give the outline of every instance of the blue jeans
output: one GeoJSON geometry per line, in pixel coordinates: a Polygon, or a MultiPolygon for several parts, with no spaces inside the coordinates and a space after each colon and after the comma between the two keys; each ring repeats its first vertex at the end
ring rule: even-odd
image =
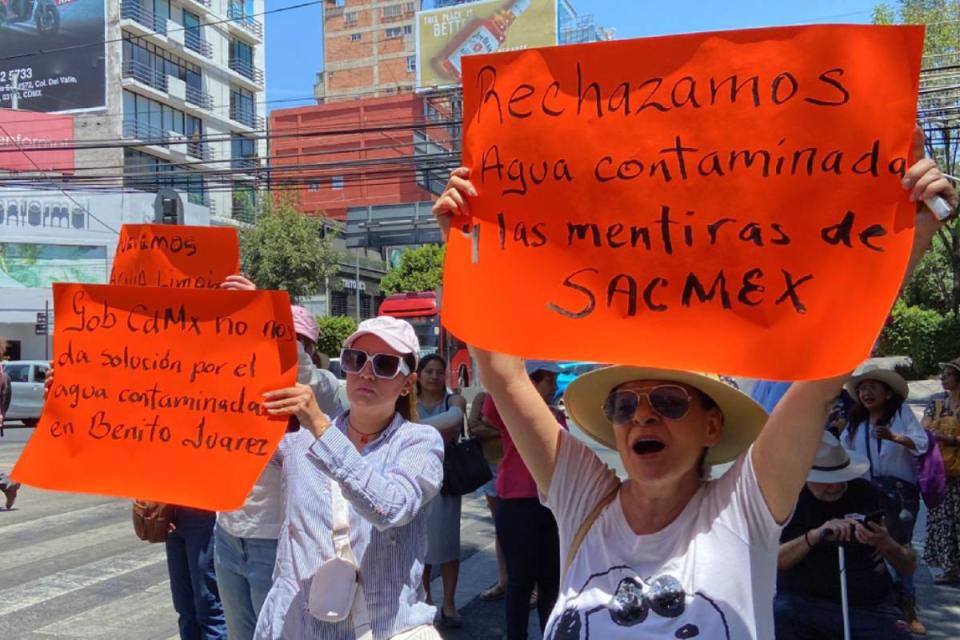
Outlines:
{"type": "MultiPolygon", "coordinates": [[[[831,602],[826,600],[779,592],[774,599],[775,633],[776,640],[808,640],[843,639],[842,609],[839,602],[831,602]]],[[[850,616],[851,640],[909,640],[913,637],[907,629],[897,629],[897,620],[901,617],[899,610],[891,606],[883,606],[850,608],[850,616]]]]}
{"type": "Polygon", "coordinates": [[[215,513],[176,506],[174,518],[175,530],[166,540],[166,556],[174,606],[177,612],[181,640],[226,640],[227,632],[214,568],[213,553],[213,531],[215,520],[215,513]]]}
{"type": "Polygon", "coordinates": [[[277,539],[237,538],[218,526],[215,530],[215,564],[230,640],[252,640],[260,610],[272,585],[272,576],[277,550],[277,539]]]}

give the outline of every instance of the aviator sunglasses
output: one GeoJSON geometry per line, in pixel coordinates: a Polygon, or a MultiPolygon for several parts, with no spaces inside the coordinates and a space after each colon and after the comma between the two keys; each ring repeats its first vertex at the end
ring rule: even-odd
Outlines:
{"type": "Polygon", "coordinates": [[[615,390],[606,399],[602,408],[604,416],[614,425],[621,425],[631,421],[638,410],[641,397],[646,397],[649,404],[653,410],[663,418],[674,420],[682,419],[689,411],[692,397],[689,392],[683,387],[676,385],[667,384],[640,391],[629,389],[615,390]]]}
{"type": "Polygon", "coordinates": [[[354,374],[360,373],[369,359],[371,363],[374,376],[383,379],[394,379],[398,374],[409,375],[411,372],[408,366],[401,356],[380,353],[370,354],[358,349],[346,348],[341,351],[340,360],[341,367],[344,372],[354,374]]]}

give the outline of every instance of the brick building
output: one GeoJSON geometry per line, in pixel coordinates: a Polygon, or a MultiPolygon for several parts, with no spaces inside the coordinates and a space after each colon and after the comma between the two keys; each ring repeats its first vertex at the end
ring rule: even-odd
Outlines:
{"type": "Polygon", "coordinates": [[[276,167],[274,181],[276,188],[285,186],[298,190],[301,210],[310,215],[322,215],[344,221],[348,208],[409,203],[432,199],[431,194],[423,188],[424,152],[432,153],[431,158],[442,156],[442,145],[449,144],[450,132],[444,124],[446,116],[434,107],[430,98],[410,93],[400,95],[359,99],[312,106],[272,110],[270,117],[272,164],[276,167]]]}
{"type": "Polygon", "coordinates": [[[386,95],[414,90],[416,79],[415,35],[416,29],[415,20],[420,1],[400,0],[325,0],[323,9],[324,70],[318,73],[314,92],[318,102],[323,102],[353,98],[362,95],[386,95]]]}

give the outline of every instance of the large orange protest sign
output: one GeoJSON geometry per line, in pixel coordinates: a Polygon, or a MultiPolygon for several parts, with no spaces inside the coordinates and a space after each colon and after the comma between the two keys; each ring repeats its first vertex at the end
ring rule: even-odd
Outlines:
{"type": "Polygon", "coordinates": [[[789,380],[818,377],[850,370],[867,356],[896,294],[911,247],[915,210],[899,182],[909,163],[923,36],[923,27],[812,26],[710,33],[509,52],[464,59],[464,162],[480,195],[470,199],[471,219],[456,220],[445,259],[443,323],[460,338],[479,347],[532,357],[644,364],[789,380]]]}
{"type": "Polygon", "coordinates": [[[215,510],[231,510],[240,507],[285,431],[287,420],[269,417],[261,405],[263,392],[294,385],[296,377],[297,353],[289,299],[286,293],[125,287],[100,285],[55,284],[55,376],[39,425],[11,474],[18,480],[41,488],[138,498],[215,510]]]}
{"type": "Polygon", "coordinates": [[[236,230],[229,227],[212,227],[152,224],[124,224],[121,229],[109,284],[121,285],[184,288],[218,288],[227,276],[239,273],[239,244],[236,230]]]}

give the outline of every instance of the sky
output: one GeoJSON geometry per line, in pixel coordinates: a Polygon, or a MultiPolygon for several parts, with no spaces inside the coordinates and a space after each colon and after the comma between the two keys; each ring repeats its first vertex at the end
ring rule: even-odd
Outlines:
{"type": "MultiPolygon", "coordinates": [[[[869,0],[674,0],[670,2],[654,2],[647,0],[570,0],[579,14],[593,14],[598,25],[615,28],[615,37],[619,39],[693,32],[797,24],[824,23],[870,23],[875,3],[869,0]]],[[[316,73],[322,69],[322,25],[320,4],[264,16],[266,29],[266,58],[267,110],[314,103],[312,96],[316,73]]],[[[266,11],[303,3],[303,0],[265,0],[266,11]]]]}

